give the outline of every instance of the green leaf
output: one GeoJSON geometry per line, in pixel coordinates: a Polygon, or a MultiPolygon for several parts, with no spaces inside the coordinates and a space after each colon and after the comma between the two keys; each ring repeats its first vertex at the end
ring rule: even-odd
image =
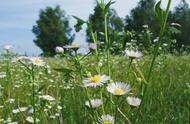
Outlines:
{"type": "Polygon", "coordinates": [[[79,32],[82,28],[83,24],[86,23],[85,21],[75,16],[72,17],[75,18],[77,20],[77,24],[73,26],[75,27],[75,30],[77,32],[79,32]]]}
{"type": "Polygon", "coordinates": [[[104,9],[104,12],[105,14],[108,13],[109,10],[111,5],[115,3],[115,1],[112,1],[110,0],[106,5],[104,9]]]}
{"type": "Polygon", "coordinates": [[[174,27],[169,27],[169,31],[173,34],[177,34],[181,33],[181,31],[174,27]]]}
{"type": "Polygon", "coordinates": [[[159,20],[159,22],[161,25],[162,26],[163,26],[164,20],[165,11],[161,9],[163,8],[159,7],[161,6],[161,0],[159,1],[158,2],[155,7],[155,9],[156,15],[159,20]]]}

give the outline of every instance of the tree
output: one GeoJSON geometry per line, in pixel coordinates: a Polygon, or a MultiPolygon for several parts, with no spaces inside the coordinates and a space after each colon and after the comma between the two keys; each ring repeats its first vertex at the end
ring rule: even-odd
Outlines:
{"type": "Polygon", "coordinates": [[[151,31],[155,33],[158,33],[159,29],[159,24],[154,11],[155,1],[156,0],[140,0],[140,2],[139,2],[137,7],[131,10],[130,16],[126,16],[125,23],[126,21],[125,30],[126,31],[133,31],[131,30],[138,31],[142,31],[143,29],[142,25],[148,25],[151,31]]]}
{"type": "Polygon", "coordinates": [[[186,46],[190,46],[190,38],[189,34],[190,30],[190,9],[188,4],[185,0],[181,0],[180,4],[177,6],[172,14],[171,21],[172,21],[181,25],[180,30],[182,32],[174,36],[176,38],[177,42],[177,44],[178,48],[182,46],[182,45],[186,46]]]}
{"type": "Polygon", "coordinates": [[[54,8],[48,7],[44,10],[42,10],[40,11],[39,20],[36,21],[37,25],[33,26],[32,32],[36,35],[36,40],[35,38],[34,43],[39,47],[40,47],[43,52],[44,55],[54,55],[55,53],[55,47],[58,46],[62,46],[67,44],[69,40],[71,29],[69,26],[69,22],[67,16],[66,18],[65,12],[61,10],[59,6],[57,6],[54,8]]]}
{"type": "MultiPolygon", "coordinates": [[[[108,22],[108,32],[110,40],[111,41],[112,41],[113,48],[112,52],[116,53],[117,51],[118,53],[118,44],[122,42],[122,41],[118,34],[120,33],[118,32],[123,32],[124,28],[123,20],[118,16],[117,12],[113,9],[110,9],[109,7],[108,22]]],[[[93,30],[93,32],[97,32],[97,36],[98,40],[99,41],[101,42],[100,49],[103,51],[105,47],[105,43],[104,28],[105,27],[104,20],[104,14],[102,9],[98,3],[97,4],[94,9],[94,13],[89,16],[89,21],[93,30]]],[[[91,35],[89,31],[89,29],[87,29],[87,42],[93,42],[91,35]]]]}

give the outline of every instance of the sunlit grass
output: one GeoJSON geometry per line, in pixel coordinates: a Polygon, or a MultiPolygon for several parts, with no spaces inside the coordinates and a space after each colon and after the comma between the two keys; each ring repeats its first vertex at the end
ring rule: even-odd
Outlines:
{"type": "MultiPolygon", "coordinates": [[[[189,86],[190,76],[190,56],[182,56],[180,57],[168,55],[158,56],[158,58],[147,89],[146,96],[142,102],[143,106],[139,109],[134,107],[130,107],[125,97],[122,98],[119,105],[123,108],[119,108],[131,122],[136,123],[187,123],[189,122],[190,92],[189,86]]],[[[97,120],[103,115],[101,107],[97,108],[96,111],[91,111],[89,107],[85,105],[85,103],[88,97],[84,89],[79,82],[80,78],[81,77],[71,71],[75,69],[69,62],[64,59],[45,58],[45,62],[50,66],[46,69],[41,69],[37,72],[36,77],[37,85],[36,89],[40,96],[49,95],[49,97],[45,97],[38,98],[38,104],[40,104],[37,118],[43,123],[51,122],[52,123],[60,123],[61,120],[66,123],[91,123],[92,119],[93,118],[97,120]],[[94,118],[90,116],[94,114],[94,118]],[[55,98],[55,100],[51,99],[55,98]],[[46,98],[48,99],[41,99],[46,98]]],[[[0,118],[5,120],[10,117],[12,121],[15,121],[25,123],[28,116],[32,116],[30,112],[31,107],[31,86],[28,74],[25,72],[25,68],[18,63],[13,63],[10,68],[11,74],[11,82],[7,82],[6,77],[0,78],[1,84],[1,94],[5,96],[1,96],[0,109],[0,118]],[[28,107],[27,111],[15,113],[12,111],[22,107],[28,107]],[[10,90],[10,96],[7,94],[10,90]]],[[[131,68],[131,72],[127,78],[126,76],[130,60],[125,57],[112,57],[111,65],[112,75],[112,80],[119,82],[127,82],[131,85],[132,91],[127,96],[139,96],[142,79],[139,74],[137,68],[142,71],[143,75],[147,75],[147,68],[150,57],[147,56],[132,64],[131,68]]],[[[110,94],[103,88],[103,102],[106,113],[111,115],[114,110],[113,106],[109,100],[110,94]]],[[[91,56],[86,62],[87,70],[93,74],[97,73],[90,68],[95,64],[91,56]]],[[[97,98],[101,98],[97,89],[87,89],[90,95],[97,98]]],[[[6,63],[1,62],[0,72],[6,72],[6,63]]],[[[120,114],[117,114],[118,124],[122,120],[127,123],[125,118],[120,114]]],[[[106,74],[107,70],[103,62],[102,69],[102,73],[106,74]]],[[[114,95],[112,101],[117,101],[114,95]]]]}

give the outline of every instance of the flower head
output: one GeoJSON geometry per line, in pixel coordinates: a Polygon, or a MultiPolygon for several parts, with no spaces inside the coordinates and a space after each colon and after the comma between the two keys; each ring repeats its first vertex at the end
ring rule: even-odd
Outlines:
{"type": "Polygon", "coordinates": [[[4,48],[6,50],[10,50],[14,47],[11,45],[5,45],[4,48]]]}
{"type": "Polygon", "coordinates": [[[65,50],[61,47],[58,46],[55,48],[55,52],[58,53],[63,53],[64,51],[65,50]]]}
{"type": "Polygon", "coordinates": [[[21,107],[13,110],[12,111],[14,114],[27,111],[28,109],[28,107],[21,107]]]}
{"type": "Polygon", "coordinates": [[[84,102],[86,103],[84,104],[89,107],[92,106],[92,108],[96,108],[102,105],[103,103],[104,102],[100,99],[93,99],[89,101],[84,102]]]}
{"type": "Polygon", "coordinates": [[[49,95],[43,95],[38,97],[44,100],[50,101],[54,101],[55,99],[55,98],[49,95]]]}
{"type": "Polygon", "coordinates": [[[7,76],[6,73],[7,72],[0,72],[0,78],[5,78],[7,76]]]}
{"type": "Polygon", "coordinates": [[[127,56],[129,56],[131,58],[138,58],[142,57],[142,53],[140,51],[126,50],[125,52],[127,56]]]}
{"type": "Polygon", "coordinates": [[[105,82],[109,80],[109,77],[105,75],[95,75],[95,76],[88,78],[86,78],[83,82],[85,87],[93,87],[102,86],[105,82]]]}
{"type": "MultiPolygon", "coordinates": [[[[34,121],[33,117],[29,116],[26,118],[26,122],[27,121],[31,123],[34,123],[34,121]]],[[[36,117],[36,122],[37,122],[41,121],[37,118],[36,117]]]]}
{"type": "Polygon", "coordinates": [[[127,99],[126,99],[129,105],[134,106],[139,106],[141,102],[141,99],[137,97],[129,97],[131,96],[127,97],[127,99]]]}
{"type": "Polygon", "coordinates": [[[102,115],[100,120],[101,124],[114,124],[114,119],[111,115],[107,114],[109,115],[102,115]]]}
{"type": "Polygon", "coordinates": [[[71,49],[78,50],[80,47],[80,45],[76,44],[71,44],[73,45],[67,45],[62,47],[66,49],[71,49]]]}
{"type": "Polygon", "coordinates": [[[45,62],[39,57],[31,57],[30,60],[33,65],[40,66],[44,66],[45,64],[45,62]]]}
{"type": "Polygon", "coordinates": [[[108,92],[112,93],[113,94],[119,96],[127,94],[131,89],[129,85],[125,83],[112,83],[108,85],[107,88],[108,92]]]}
{"type": "Polygon", "coordinates": [[[90,43],[89,46],[90,50],[94,50],[97,49],[97,44],[93,43],[90,43]]]}

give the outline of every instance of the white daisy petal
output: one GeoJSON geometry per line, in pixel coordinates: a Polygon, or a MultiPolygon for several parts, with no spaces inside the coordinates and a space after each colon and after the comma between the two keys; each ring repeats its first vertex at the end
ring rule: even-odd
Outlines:
{"type": "Polygon", "coordinates": [[[118,82],[120,83],[115,82],[117,83],[112,83],[107,86],[107,88],[108,92],[113,93],[111,94],[119,96],[127,94],[131,89],[129,85],[125,83],[122,83],[118,82]]]}
{"type": "Polygon", "coordinates": [[[108,114],[109,115],[102,115],[100,120],[101,124],[114,124],[114,120],[113,116],[112,116],[108,114]]]}
{"type": "Polygon", "coordinates": [[[31,57],[30,60],[33,65],[40,66],[44,66],[45,64],[45,62],[39,57],[31,57]]]}
{"type": "Polygon", "coordinates": [[[85,87],[94,87],[101,86],[109,80],[109,77],[105,75],[95,75],[95,76],[88,78],[87,78],[83,80],[84,86],[85,87]]]}
{"type": "Polygon", "coordinates": [[[89,101],[84,102],[86,103],[84,104],[89,107],[90,107],[90,103],[92,107],[92,108],[96,108],[102,105],[103,103],[104,102],[100,99],[93,99],[89,101]]]}
{"type": "Polygon", "coordinates": [[[130,57],[131,58],[138,58],[142,57],[142,53],[139,51],[125,50],[126,55],[130,57]]]}
{"type": "Polygon", "coordinates": [[[141,103],[141,99],[137,97],[129,97],[131,96],[127,97],[127,99],[126,99],[129,105],[134,106],[139,106],[141,103]]]}

